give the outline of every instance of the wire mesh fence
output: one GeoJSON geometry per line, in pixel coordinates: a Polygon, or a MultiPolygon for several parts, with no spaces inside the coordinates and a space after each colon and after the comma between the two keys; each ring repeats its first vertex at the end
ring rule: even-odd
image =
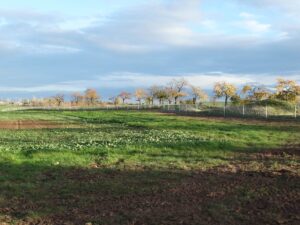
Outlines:
{"type": "Polygon", "coordinates": [[[300,106],[298,105],[275,106],[269,105],[254,105],[256,104],[248,105],[235,105],[221,106],[220,104],[216,105],[203,103],[199,105],[164,105],[162,108],[163,111],[178,112],[183,112],[211,116],[235,117],[247,117],[270,118],[283,117],[288,118],[300,118],[300,106]]]}
{"type": "Polygon", "coordinates": [[[208,103],[194,104],[157,104],[153,105],[143,104],[138,105],[136,104],[112,105],[104,105],[84,107],[70,106],[66,107],[66,106],[55,107],[51,106],[45,107],[19,107],[11,108],[7,110],[2,109],[1,111],[24,110],[91,110],[158,110],[164,112],[168,112],[208,116],[236,117],[242,117],[265,118],[293,118],[300,119],[300,105],[291,105],[293,104],[275,106],[273,105],[261,105],[257,104],[245,105],[229,105],[225,107],[223,103],[216,103],[206,102],[208,103]]]}

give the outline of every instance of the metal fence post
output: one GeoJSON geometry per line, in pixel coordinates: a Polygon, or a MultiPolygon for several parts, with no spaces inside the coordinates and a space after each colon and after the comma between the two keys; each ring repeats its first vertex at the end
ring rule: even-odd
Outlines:
{"type": "Polygon", "coordinates": [[[294,116],[296,119],[297,117],[297,105],[295,105],[294,116]]]}
{"type": "Polygon", "coordinates": [[[226,117],[226,106],[224,106],[224,117],[226,117]]]}
{"type": "Polygon", "coordinates": [[[242,110],[243,116],[245,116],[245,105],[243,105],[243,110],[242,108],[243,112],[242,110]]]}
{"type": "Polygon", "coordinates": [[[268,118],[268,106],[266,104],[265,111],[265,117],[268,118]]]}

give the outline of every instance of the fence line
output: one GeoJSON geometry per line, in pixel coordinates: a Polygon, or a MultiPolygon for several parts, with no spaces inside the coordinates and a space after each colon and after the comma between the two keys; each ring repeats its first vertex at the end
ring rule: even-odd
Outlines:
{"type": "Polygon", "coordinates": [[[249,117],[268,118],[277,117],[296,118],[294,119],[300,118],[300,114],[299,105],[289,106],[251,105],[229,105],[225,107],[220,104],[218,105],[214,105],[210,103],[203,103],[194,105],[190,104],[178,104],[148,105],[143,104],[139,105],[108,105],[85,107],[76,106],[46,107],[28,107],[24,106],[2,109],[2,111],[25,110],[159,110],[163,112],[190,113],[197,115],[215,116],[230,117],[249,117]]]}

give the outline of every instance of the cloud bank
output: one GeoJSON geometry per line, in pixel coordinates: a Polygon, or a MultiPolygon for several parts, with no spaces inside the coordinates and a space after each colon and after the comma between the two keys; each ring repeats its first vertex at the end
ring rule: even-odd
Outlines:
{"type": "Polygon", "coordinates": [[[67,11],[51,12],[18,8],[0,9],[0,84],[2,93],[27,92],[34,93],[52,91],[70,91],[82,89],[91,86],[132,88],[132,84],[139,86],[154,80],[163,82],[171,77],[181,77],[186,76],[194,82],[210,85],[217,80],[226,80],[239,83],[254,81],[268,84],[274,82],[275,77],[290,77],[299,80],[300,68],[299,60],[300,56],[300,4],[293,0],[255,0],[251,1],[233,0],[224,1],[218,0],[150,0],[122,6],[108,13],[101,13],[103,6],[94,2],[94,8],[99,7],[99,13],[88,15],[70,15],[67,11]],[[222,11],[218,10],[222,6],[222,11]]]}

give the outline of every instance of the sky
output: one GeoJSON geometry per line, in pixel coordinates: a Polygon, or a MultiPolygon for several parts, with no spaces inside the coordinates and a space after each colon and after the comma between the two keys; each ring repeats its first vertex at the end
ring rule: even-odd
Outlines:
{"type": "Polygon", "coordinates": [[[139,87],[146,88],[154,84],[163,85],[172,79],[184,77],[191,83],[207,90],[212,88],[216,81],[227,81],[240,86],[246,83],[259,83],[269,86],[273,86],[278,77],[300,81],[300,0],[152,0],[63,0],[0,0],[0,98],[17,98],[42,97],[59,93],[71,93],[77,91],[83,91],[87,88],[96,88],[104,98],[108,98],[123,90],[131,91],[139,87]]]}

